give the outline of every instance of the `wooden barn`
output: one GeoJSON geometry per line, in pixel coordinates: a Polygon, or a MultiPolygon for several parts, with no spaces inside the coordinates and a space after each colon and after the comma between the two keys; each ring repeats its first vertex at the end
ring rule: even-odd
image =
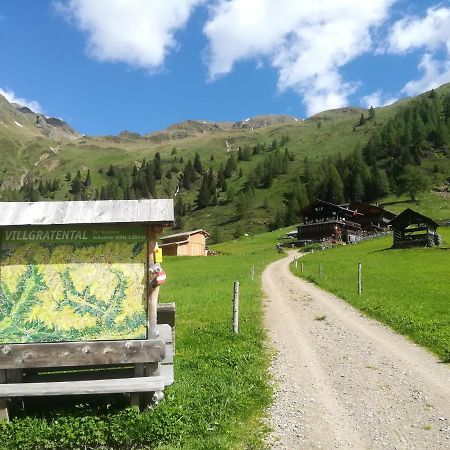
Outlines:
{"type": "Polygon", "coordinates": [[[419,213],[408,208],[390,222],[390,224],[393,230],[393,248],[418,247],[429,247],[440,244],[440,237],[437,232],[438,224],[431,219],[419,213]]]}
{"type": "Polygon", "coordinates": [[[332,240],[334,241],[355,242],[361,233],[361,226],[357,221],[362,214],[345,206],[336,205],[322,200],[316,200],[301,211],[304,218],[304,223],[298,227],[298,240],[303,242],[308,241],[332,240]]]}
{"type": "Polygon", "coordinates": [[[204,230],[199,229],[197,230],[189,231],[175,234],[161,238],[161,243],[160,247],[162,248],[164,256],[206,256],[207,252],[206,247],[206,241],[210,236],[210,234],[204,230]]]}

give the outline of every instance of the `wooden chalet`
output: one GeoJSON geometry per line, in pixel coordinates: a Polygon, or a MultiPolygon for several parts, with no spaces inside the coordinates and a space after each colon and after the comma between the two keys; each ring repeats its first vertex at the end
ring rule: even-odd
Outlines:
{"type": "MultiPolygon", "coordinates": [[[[0,202],[0,418],[8,418],[8,408],[11,400],[32,396],[42,396],[129,393],[132,406],[140,410],[162,398],[164,387],[173,383],[173,344],[171,327],[167,324],[158,324],[158,291],[164,275],[156,247],[156,236],[174,221],[173,201],[169,199],[56,202],[0,202]]],[[[163,312],[174,324],[174,308],[169,307],[163,312]]]]}
{"type": "Polygon", "coordinates": [[[342,205],[340,205],[361,214],[354,216],[354,221],[361,225],[362,230],[370,233],[383,232],[388,230],[388,226],[391,220],[393,220],[396,216],[395,214],[377,205],[359,201],[355,201],[342,205]]]}
{"type": "Polygon", "coordinates": [[[161,246],[164,256],[207,256],[206,241],[210,236],[210,234],[204,230],[199,229],[197,230],[189,231],[170,235],[163,238],[161,238],[161,246]]]}
{"type": "Polygon", "coordinates": [[[316,200],[302,210],[302,214],[304,219],[304,223],[298,227],[298,240],[301,242],[327,240],[340,241],[348,243],[355,242],[362,231],[361,226],[357,221],[362,214],[358,211],[349,209],[348,207],[334,204],[321,200],[316,200]]]}
{"type": "Polygon", "coordinates": [[[431,219],[419,213],[408,208],[392,220],[390,222],[393,232],[393,248],[418,247],[429,247],[440,244],[440,237],[437,233],[438,224],[431,219]]]}

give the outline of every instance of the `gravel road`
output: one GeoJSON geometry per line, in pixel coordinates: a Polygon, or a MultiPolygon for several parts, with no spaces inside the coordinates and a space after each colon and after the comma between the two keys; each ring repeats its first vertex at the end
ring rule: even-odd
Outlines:
{"type": "Polygon", "coordinates": [[[369,319],[340,299],[292,275],[289,270],[289,263],[294,259],[292,255],[269,265],[262,276],[266,302],[265,320],[271,342],[276,352],[270,369],[275,385],[275,395],[268,422],[273,430],[266,445],[273,449],[421,449],[450,449],[450,366],[439,363],[437,358],[375,321],[369,319]]]}

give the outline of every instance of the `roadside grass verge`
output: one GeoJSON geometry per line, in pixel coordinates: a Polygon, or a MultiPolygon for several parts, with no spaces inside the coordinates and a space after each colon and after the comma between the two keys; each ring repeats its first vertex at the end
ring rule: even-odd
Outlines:
{"type": "Polygon", "coordinates": [[[266,371],[269,361],[262,321],[260,274],[266,264],[278,258],[275,248],[280,232],[268,233],[214,246],[225,255],[212,257],[173,257],[165,259],[163,266],[168,275],[168,281],[161,289],[160,302],[176,302],[177,308],[175,371],[175,384],[165,391],[166,396],[162,403],[152,411],[137,414],[127,407],[123,397],[103,396],[49,406],[48,399],[40,399],[38,407],[21,414],[10,423],[0,422],[1,449],[127,449],[262,449],[266,429],[261,419],[271,400],[271,390],[266,371]],[[236,337],[232,332],[232,297],[234,280],[240,281],[240,332],[236,337]],[[252,282],[250,271],[254,265],[256,273],[252,282]]]}
{"type": "MultiPolygon", "coordinates": [[[[300,265],[290,267],[295,275],[305,277],[325,289],[344,299],[367,315],[385,323],[401,334],[405,335],[418,344],[427,348],[438,355],[443,362],[450,362],[450,249],[430,248],[391,250],[392,236],[368,241],[355,245],[336,248],[307,255],[302,259],[305,273],[301,273],[300,265]],[[362,294],[358,296],[357,285],[358,263],[362,263],[362,294]],[[322,263],[322,277],[319,276],[319,267],[322,263]]],[[[439,228],[439,233],[444,237],[444,247],[450,247],[450,228],[439,228]]]]}

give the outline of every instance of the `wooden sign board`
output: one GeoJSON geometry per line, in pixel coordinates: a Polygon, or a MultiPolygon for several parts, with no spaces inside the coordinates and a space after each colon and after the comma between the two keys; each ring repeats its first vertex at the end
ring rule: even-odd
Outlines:
{"type": "Polygon", "coordinates": [[[95,225],[77,226],[64,225],[43,227],[33,226],[4,228],[1,233],[0,262],[0,343],[29,343],[100,340],[145,339],[147,334],[147,228],[140,225],[95,225]]]}

